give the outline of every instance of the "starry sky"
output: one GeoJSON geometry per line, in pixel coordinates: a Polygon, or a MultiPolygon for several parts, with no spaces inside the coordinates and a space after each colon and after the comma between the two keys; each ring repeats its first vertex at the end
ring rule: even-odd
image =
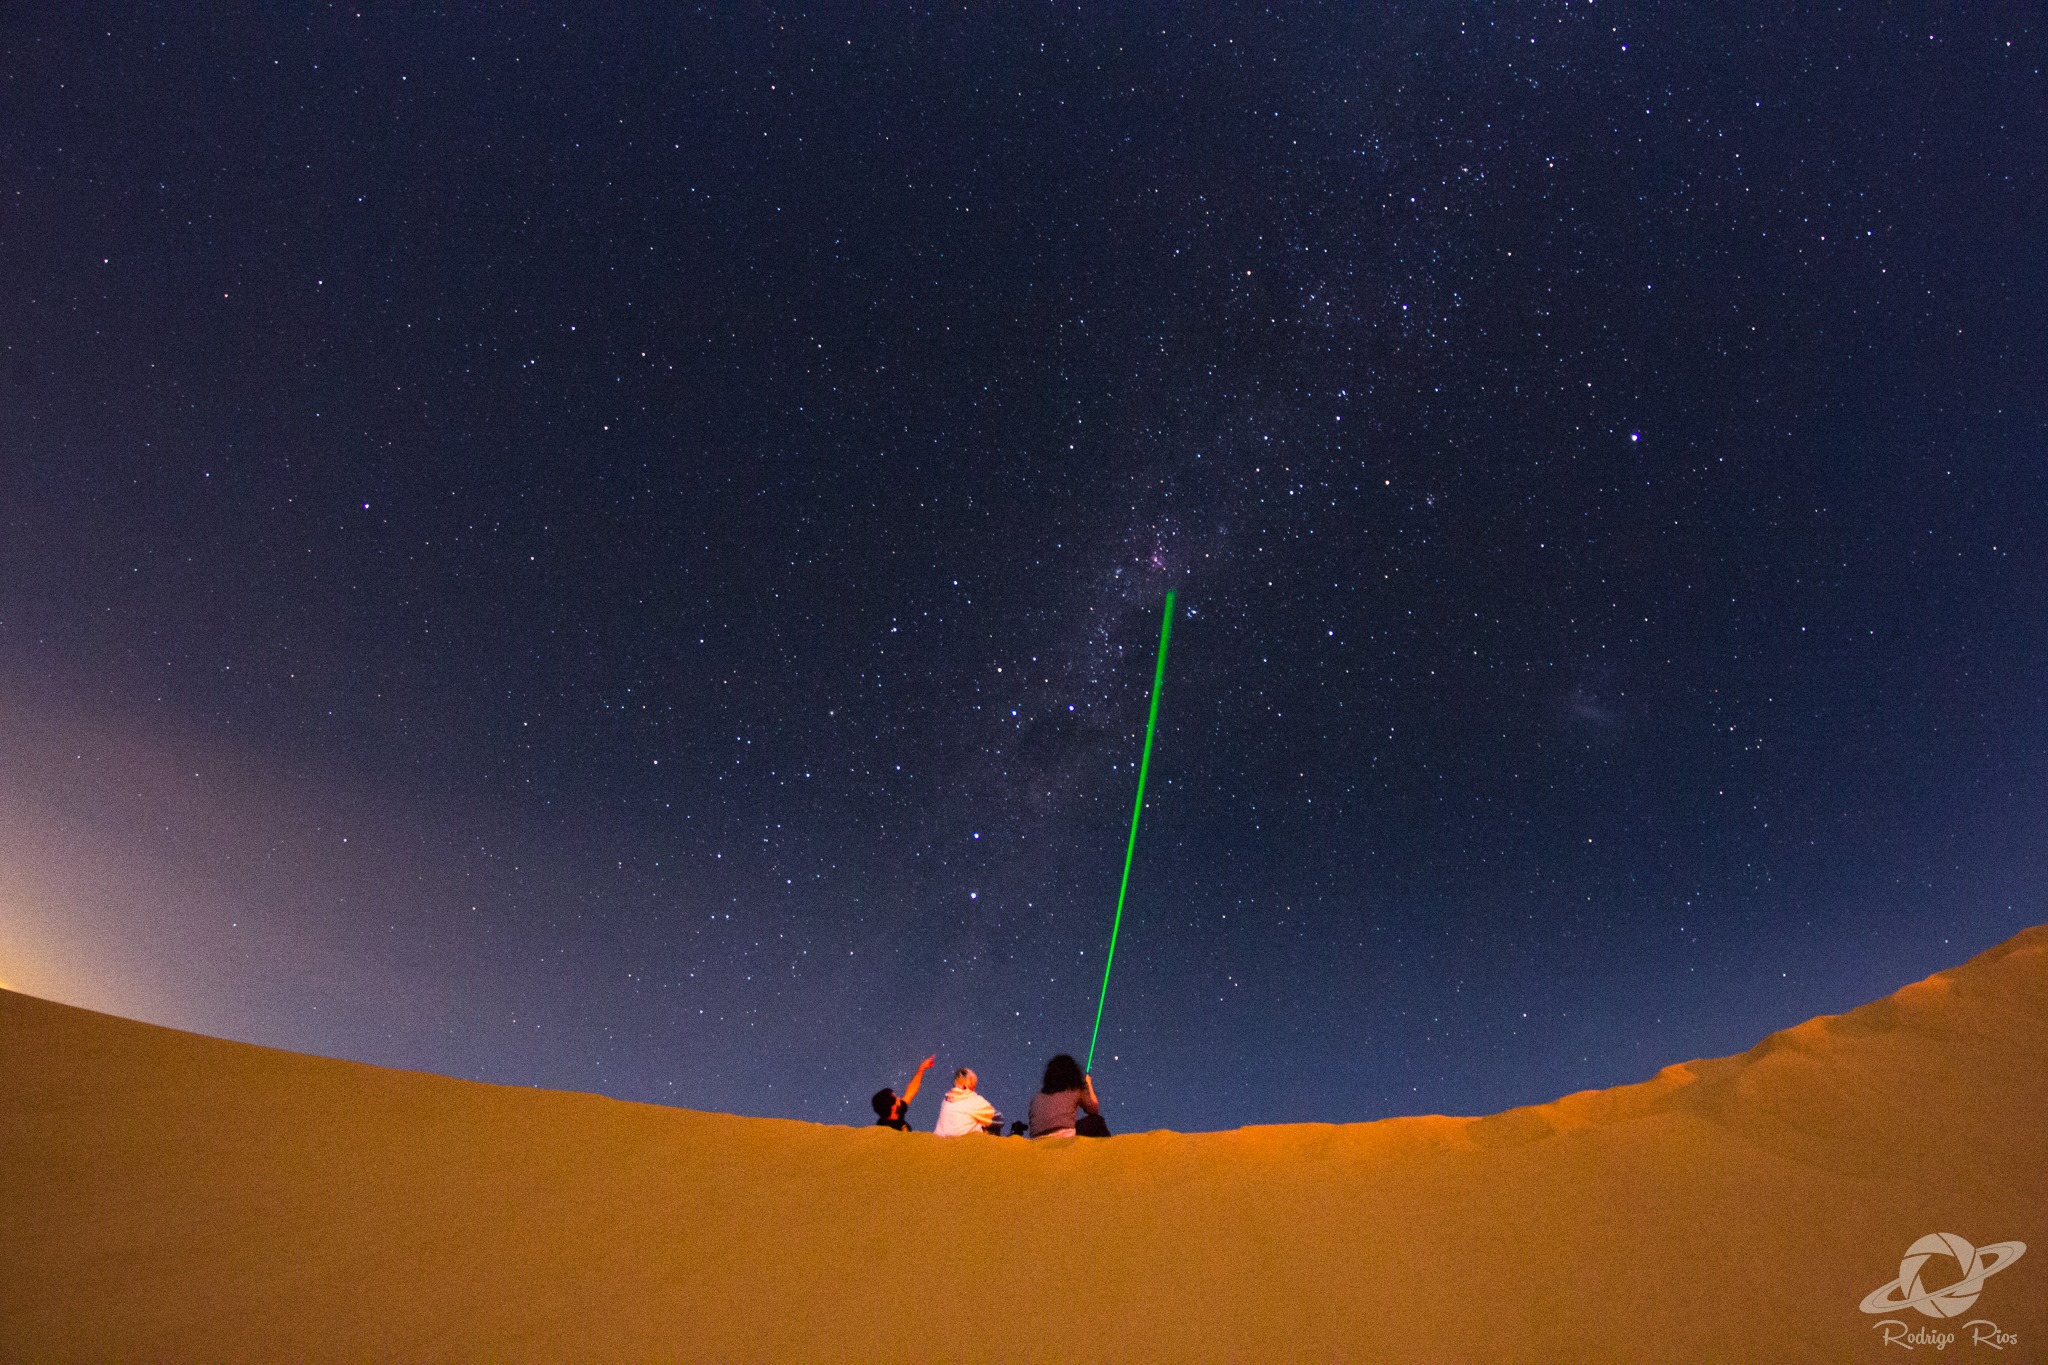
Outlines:
{"type": "Polygon", "coordinates": [[[1276,8],[1140,5],[186,10],[24,5],[0,10],[0,982],[188,1029],[384,1064],[717,1110],[854,1123],[928,1051],[1019,1116],[1047,1055],[1087,1048],[1123,854],[1165,590],[1179,599],[1144,816],[1095,1076],[1119,1130],[1487,1111],[1629,1081],[1895,989],[2048,917],[2048,95],[2040,14],[2024,5],[1946,13],[1548,4],[1276,8]]]}

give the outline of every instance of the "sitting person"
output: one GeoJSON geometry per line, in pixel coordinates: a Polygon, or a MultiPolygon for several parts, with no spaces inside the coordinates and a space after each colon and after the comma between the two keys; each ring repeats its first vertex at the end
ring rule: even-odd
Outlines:
{"type": "Polygon", "coordinates": [[[1029,1110],[1030,1137],[1109,1136],[1108,1129],[1100,1114],[1100,1105],[1092,1084],[1092,1077],[1084,1073],[1076,1060],[1067,1054],[1058,1054],[1047,1063],[1040,1092],[1032,1098],[1029,1110]]]}
{"type": "Polygon", "coordinates": [[[956,1073],[953,1088],[948,1092],[942,1105],[934,1131],[937,1136],[949,1137],[981,1132],[1000,1126],[1001,1116],[994,1106],[978,1093],[978,1076],[972,1069],[962,1067],[956,1073]]]}
{"type": "Polygon", "coordinates": [[[894,1090],[886,1088],[875,1093],[870,1100],[877,1117],[877,1126],[885,1126],[901,1131],[910,1131],[907,1116],[908,1107],[919,1092],[925,1072],[936,1062],[935,1054],[923,1060],[900,1096],[894,1090]]]}

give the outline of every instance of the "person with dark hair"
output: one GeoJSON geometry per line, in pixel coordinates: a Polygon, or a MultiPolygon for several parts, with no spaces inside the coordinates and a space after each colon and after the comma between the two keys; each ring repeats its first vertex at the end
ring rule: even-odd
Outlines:
{"type": "Polygon", "coordinates": [[[922,1061],[900,1096],[894,1090],[885,1088],[876,1092],[870,1100],[877,1117],[877,1126],[885,1126],[901,1131],[909,1131],[908,1108],[919,1092],[924,1075],[934,1065],[936,1058],[933,1054],[922,1061]]]}
{"type": "Polygon", "coordinates": [[[1030,1137],[1108,1136],[1109,1132],[1090,1076],[1083,1072],[1078,1062],[1068,1054],[1058,1054],[1049,1061],[1045,1070],[1040,1092],[1032,1098],[1029,1109],[1030,1137]]]}

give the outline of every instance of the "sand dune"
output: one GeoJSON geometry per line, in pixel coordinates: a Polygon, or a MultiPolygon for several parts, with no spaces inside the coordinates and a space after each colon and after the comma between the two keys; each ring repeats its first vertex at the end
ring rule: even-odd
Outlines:
{"type": "MultiPolygon", "coordinates": [[[[7,1359],[1227,1359],[1818,1361],[1905,1358],[1882,1338],[1908,1330],[1954,1334],[1946,1351],[1915,1344],[1912,1359],[2048,1358],[2048,925],[1881,1001],[1776,1034],[1743,1056],[1670,1067],[1649,1082],[1478,1119],[1431,1117],[1049,1143],[971,1140],[723,1116],[398,1072],[205,1038],[9,994],[0,995],[0,1351],[7,1359]],[[1957,1318],[1859,1311],[1918,1237],[1934,1232],[2031,1245],[1957,1318]],[[2018,1342],[1974,1346],[1986,1320],[2018,1342]]],[[[1954,1258],[1933,1257],[1921,1273],[1930,1290],[1960,1273],[1954,1258]]]]}

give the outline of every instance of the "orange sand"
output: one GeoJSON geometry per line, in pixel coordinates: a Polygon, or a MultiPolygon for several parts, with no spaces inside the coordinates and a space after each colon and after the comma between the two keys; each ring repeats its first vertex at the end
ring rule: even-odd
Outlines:
{"type": "MultiPolygon", "coordinates": [[[[1047,1143],[958,1139],[707,1114],[397,1072],[191,1035],[0,993],[0,1356],[9,1359],[1306,1359],[1564,1361],[2042,1360],[2048,1351],[2048,925],[1882,1001],[1774,1035],[1745,1056],[1669,1067],[1652,1081],[1480,1119],[1433,1117],[1047,1143]],[[1896,1312],[1891,1319],[1957,1335],[1948,1350],[1886,1348],[1858,1301],[1894,1276],[1908,1243],[1934,1230],[2031,1247],[1953,1322],[1896,1312]],[[1988,1319],[2020,1340],[2003,1351],[1971,1344],[1967,1321],[1988,1319]]],[[[1957,1270],[1940,1259],[1926,1267],[1929,1289],[1957,1270]]]]}

